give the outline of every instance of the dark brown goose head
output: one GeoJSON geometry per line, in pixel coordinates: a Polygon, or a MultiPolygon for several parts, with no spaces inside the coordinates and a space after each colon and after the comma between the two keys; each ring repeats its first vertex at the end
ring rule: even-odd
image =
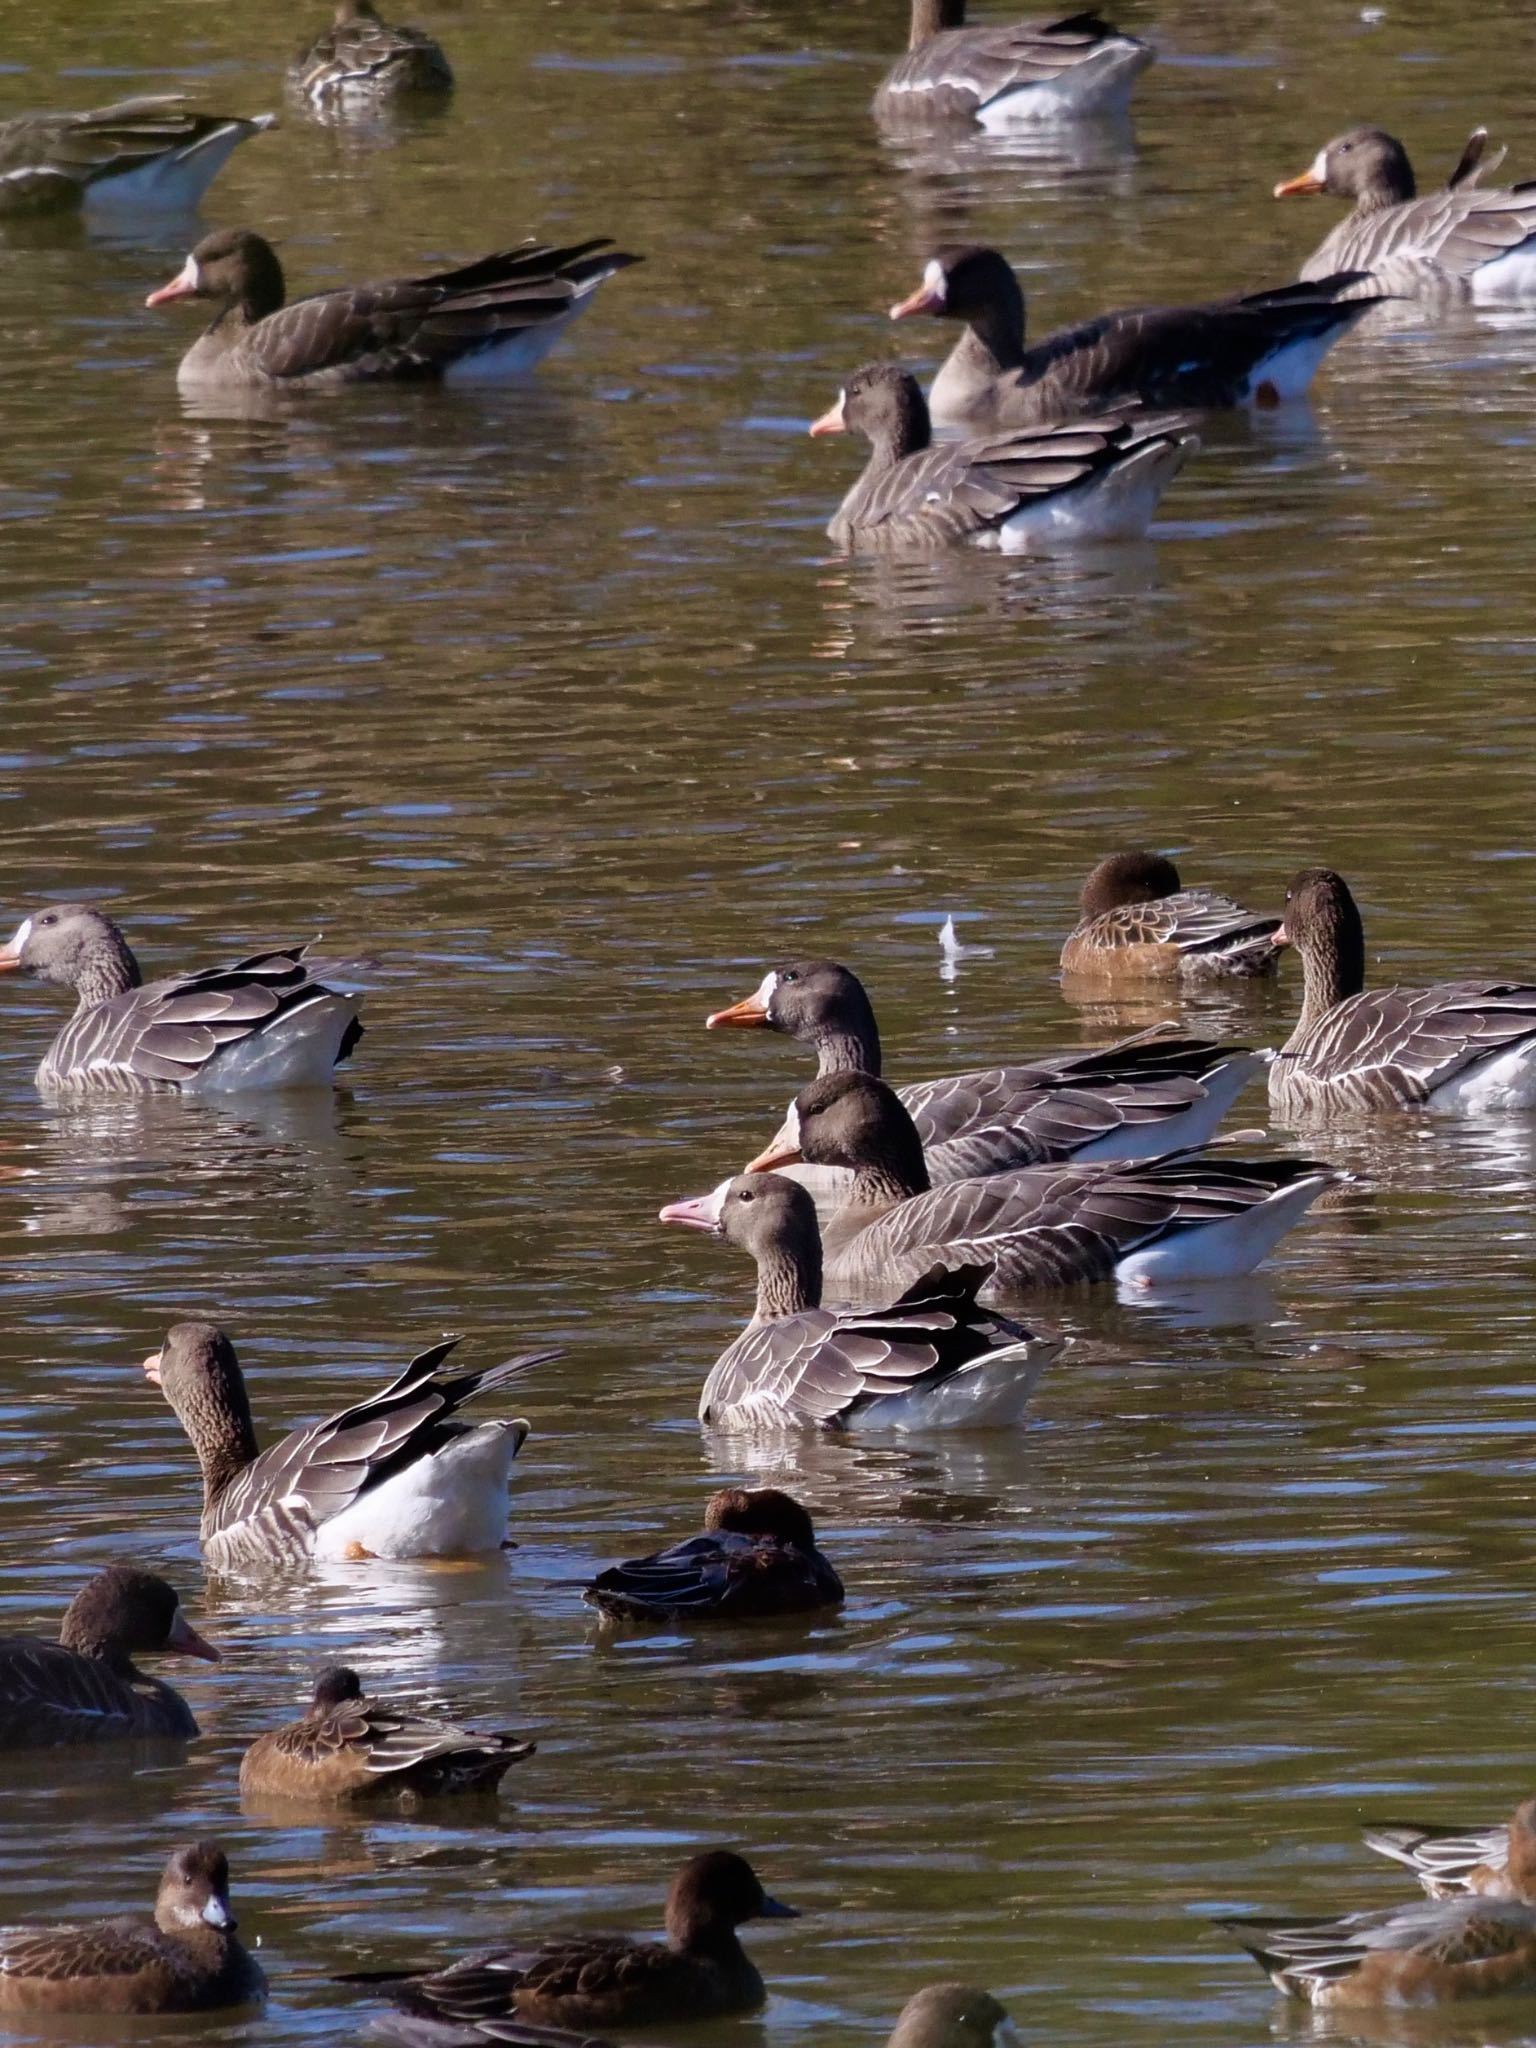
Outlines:
{"type": "Polygon", "coordinates": [[[364,1698],[364,1689],[358,1673],[352,1668],[339,1665],[324,1666],[317,1674],[311,1704],[311,1714],[321,1718],[341,1707],[364,1698]]]}
{"type": "Polygon", "coordinates": [[[1294,946],[1303,966],[1304,996],[1301,1029],[1309,1027],[1343,1001],[1363,991],[1365,976],[1365,953],[1362,920],[1352,895],[1343,878],[1334,871],[1317,868],[1300,871],[1288,886],[1282,926],[1272,935],[1274,946],[1294,946]]]}
{"type": "Polygon", "coordinates": [[[1366,126],[1349,131],[1326,144],[1307,171],[1275,185],[1274,197],[1323,194],[1351,200],[1360,212],[1372,212],[1412,200],[1416,195],[1416,182],[1406,151],[1396,139],[1377,128],[1366,126]]]}
{"type": "Polygon", "coordinates": [[[881,1068],[880,1040],[872,1006],[861,982],[847,967],[827,959],[789,962],[769,970],[753,995],[707,1017],[706,1029],[766,1027],[817,1047],[820,1072],[857,1071],[879,1075],[881,1068]]]}
{"type": "Polygon", "coordinates": [[[800,1162],[852,1169],[855,1178],[851,1199],[855,1205],[884,1207],[928,1190],[929,1181],[922,1143],[912,1119],[896,1094],[879,1079],[861,1073],[820,1076],[797,1095],[788,1120],[789,1141],[780,1149],[771,1148],[751,1164],[753,1173],[800,1162]]]}
{"type": "Polygon", "coordinates": [[[735,1852],[716,1850],[692,1858],[674,1877],[666,1900],[665,1925],[669,1947],[682,1954],[736,1949],[736,1928],[755,1918],[785,1919],[799,1917],[798,1911],[767,1896],[752,1866],[735,1852]]]}
{"type": "Polygon", "coordinates": [[[708,1231],[747,1251],[757,1267],[757,1321],[774,1321],[820,1306],[822,1287],[822,1246],[813,1199],[801,1185],[780,1175],[754,1171],[733,1177],[706,1196],[668,1204],[660,1211],[659,1220],[708,1231]]]}
{"type": "Polygon", "coordinates": [[[219,1661],[219,1652],[193,1629],[181,1612],[178,1594],[165,1580],[141,1568],[120,1564],[103,1569],[75,1597],[63,1616],[59,1639],[61,1646],[126,1673],[135,1654],[187,1655],[211,1662],[219,1661]]]}
{"type": "Polygon", "coordinates": [[[980,246],[957,246],[941,249],[926,263],[922,283],[906,298],[890,308],[890,318],[897,320],[924,314],[962,322],[974,330],[1000,368],[1016,367],[1024,358],[1025,299],[1015,271],[998,251],[980,246]]]}
{"type": "Polygon", "coordinates": [[[231,229],[217,231],[203,238],[188,255],[180,273],[145,299],[148,308],[187,298],[212,300],[227,310],[234,309],[246,323],[253,323],[280,309],[285,301],[285,280],[278,257],[269,243],[251,230],[231,229]]]}
{"type": "Polygon", "coordinates": [[[913,1996],[902,2010],[886,2048],[1017,2048],[1017,2034],[1007,2010],[987,1991],[957,1983],[943,1983],[928,1986],[913,1996]]]}
{"type": "Polygon", "coordinates": [[[712,1495],[706,1507],[704,1526],[707,1531],[723,1531],[757,1537],[771,1537],[810,1554],[815,1548],[814,1526],[807,1510],[793,1497],[776,1488],[751,1489],[727,1487],[712,1495]]]}
{"type": "Polygon", "coordinates": [[[210,1324],[188,1321],[172,1326],[160,1350],[144,1359],[142,1369],[150,1383],[160,1388],[193,1444],[203,1473],[205,1513],[238,1474],[257,1457],[258,1447],[245,1383],[231,1342],[223,1332],[210,1324]]]}
{"type": "Polygon", "coordinates": [[[226,1935],[238,1926],[229,1903],[229,1872],[226,1854],[215,1843],[204,1841],[178,1847],[167,1861],[154,1907],[156,1924],[165,1934],[183,1936],[194,1930],[210,1928],[226,1935]]]}
{"type": "Polygon", "coordinates": [[[847,432],[861,435],[873,445],[878,463],[885,466],[930,446],[931,425],[925,400],[914,376],[895,365],[869,365],[854,373],[840,391],[834,406],[810,425],[809,432],[814,436],[847,432]]]}
{"type": "Polygon", "coordinates": [[[106,914],[90,905],[68,904],[47,907],[25,918],[0,953],[0,973],[18,971],[41,980],[74,988],[83,1009],[142,985],[140,968],[120,929],[106,914]]]}
{"type": "Polygon", "coordinates": [[[1165,857],[1143,850],[1130,850],[1110,855],[1098,863],[1082,886],[1079,899],[1084,923],[1124,906],[1162,899],[1180,891],[1181,881],[1175,865],[1165,857]]]}

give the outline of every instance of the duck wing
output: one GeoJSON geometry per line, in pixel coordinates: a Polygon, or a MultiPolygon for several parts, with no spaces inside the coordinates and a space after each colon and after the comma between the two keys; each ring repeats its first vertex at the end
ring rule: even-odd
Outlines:
{"type": "MultiPolygon", "coordinates": [[[[499,2042],[539,2038],[524,2032],[529,2023],[518,2017],[518,2004],[527,1997],[546,2009],[598,1999],[623,1998],[627,2007],[652,1984],[662,1988],[675,1980],[680,1959],[664,1946],[596,1935],[562,1941],[536,1951],[488,1952],[467,1958],[439,1973],[407,1980],[392,1994],[403,2011],[422,2019],[466,2027],[482,2040],[499,2042]],[[503,2031],[509,2023],[519,2030],[516,2034],[503,2031]]],[[[573,2038],[556,2030],[552,2036],[558,2043],[573,2038]]],[[[642,2023],[627,2011],[628,2023],[642,2023]]],[[[552,2030],[538,2030],[548,2039],[552,2030]]]]}
{"type": "Polygon", "coordinates": [[[80,1925],[57,1926],[43,1929],[22,1927],[0,1929],[0,1975],[10,1979],[56,1980],[75,1984],[143,1975],[151,1981],[163,1977],[167,1990],[178,1974],[164,1938],[155,1927],[125,1917],[80,1925]]]}
{"type": "Polygon", "coordinates": [[[294,301],[255,324],[237,345],[242,360],[258,375],[278,383],[325,374],[348,378],[436,379],[455,362],[518,334],[563,319],[604,277],[641,260],[599,238],[561,248],[530,241],[442,273],[333,290],[294,301]]]}
{"type": "Polygon", "coordinates": [[[1420,1902],[1333,1918],[1227,1918],[1216,1923],[1231,1933],[1277,1981],[1287,1978],[1316,1983],[1336,1982],[1352,1975],[1371,1955],[1385,1951],[1411,1954],[1442,1966],[1476,1962],[1529,1949],[1536,1936],[1536,1909],[1512,1901],[1466,1899],[1420,1902]]]}
{"type": "Polygon", "coordinates": [[[417,27],[392,24],[361,14],[350,21],[335,24],[300,49],[289,68],[289,82],[302,96],[317,102],[345,95],[383,95],[395,92],[450,90],[454,82],[452,70],[438,42],[417,27]]]}
{"type": "Polygon", "coordinates": [[[1278,956],[1269,941],[1282,922],[1278,917],[1256,915],[1217,891],[1187,890],[1155,900],[1118,906],[1077,927],[1064,948],[1063,965],[1071,970],[1090,966],[1095,952],[1112,956],[1125,948],[1164,945],[1194,959],[1231,960],[1252,953],[1265,970],[1273,969],[1278,956]]]}
{"type": "Polygon", "coordinates": [[[1384,1822],[1367,1825],[1362,1831],[1366,1844],[1378,1853],[1397,1861],[1412,1871],[1431,1898],[1440,1899],[1463,1892],[1473,1871],[1504,1872],[1508,1863],[1510,1836],[1507,1823],[1470,1829],[1429,1827],[1416,1823],[1384,1822]]]}

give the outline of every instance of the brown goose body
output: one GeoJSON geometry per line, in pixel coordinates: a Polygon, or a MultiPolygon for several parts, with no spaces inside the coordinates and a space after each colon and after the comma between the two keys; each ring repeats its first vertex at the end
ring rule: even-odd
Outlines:
{"type": "Polygon", "coordinates": [[[893,320],[925,314],[964,323],[965,331],[935,378],[927,399],[933,420],[978,435],[1088,419],[1120,407],[1224,408],[1249,402],[1272,403],[1302,396],[1323,356],[1385,293],[1369,273],[1348,271],[1315,281],[1197,305],[1110,311],[1026,346],[1024,295],[1014,272],[997,250],[970,246],[942,248],[928,261],[921,286],[890,310],[893,320]]]}
{"type": "Polygon", "coordinates": [[[1107,857],[1090,873],[1081,894],[1081,919],[1064,944],[1060,964],[1065,975],[1114,980],[1250,978],[1274,974],[1278,956],[1272,940],[1281,920],[1257,916],[1217,891],[1184,888],[1172,861],[1136,850],[1107,857]]]}
{"type": "Polygon", "coordinates": [[[902,128],[960,121],[1002,133],[1015,126],[1117,116],[1125,112],[1136,77],[1153,61],[1153,49],[1088,10],[1056,19],[965,25],[965,0],[913,0],[908,51],[889,71],[874,99],[874,114],[883,126],[902,128]]]}
{"type": "Polygon", "coordinates": [[[392,1995],[404,2018],[380,2022],[376,2029],[383,2039],[417,2043],[433,2038],[416,2023],[430,2022],[446,2030],[437,2039],[519,2040],[518,2023],[577,2030],[673,2026],[754,2011],[765,1999],[763,1980],[738,1940],[737,1927],[753,1918],[797,1918],[795,1911],[768,1897],[746,1860],[727,1851],[714,1851],[693,1858],[675,1877],[666,1904],[666,1944],[634,1941],[611,1935],[574,1936],[534,1950],[484,1952],[432,1975],[405,1979],[392,1995]]]}
{"type": "Polygon", "coordinates": [[[235,1937],[236,1923],[229,1907],[227,1862],[221,1849],[207,1842],[176,1849],[164,1870],[152,1924],[117,1918],[73,1927],[0,1929],[0,2013],[44,2015],[51,2013],[157,2014],[215,2010],[255,2002],[265,1994],[262,1971],[235,1937]]]}
{"type": "Polygon", "coordinates": [[[492,1792],[513,1764],[533,1753],[534,1745],[502,1732],[476,1731],[365,1696],[356,1671],[336,1665],[319,1673],[310,1710],[300,1719],[263,1735],[246,1751],[239,1772],[240,1791],[248,1798],[341,1805],[492,1792]]]}
{"type": "Polygon", "coordinates": [[[1333,228],[1299,271],[1302,280],[1316,280],[1338,270],[1370,271],[1398,295],[1435,299],[1450,294],[1489,300],[1524,297],[1536,292],[1536,180],[1507,187],[1484,187],[1478,182],[1486,131],[1476,131],[1446,187],[1421,195],[1403,144],[1379,129],[1361,127],[1338,136],[1323,147],[1307,171],[1276,186],[1275,197],[1322,194],[1353,200],[1353,211],[1333,228]]]}
{"type": "Polygon", "coordinates": [[[521,376],[536,366],[605,278],[639,260],[599,239],[558,249],[530,241],[445,272],[334,289],[287,303],[283,269],[269,243],[249,230],[222,230],[197,244],[176,277],[148,297],[150,307],[190,297],[211,300],[221,308],[213,323],[182,359],[177,375],[181,387],[230,386],[321,392],[374,381],[475,382],[521,376]]]}
{"type": "Polygon", "coordinates": [[[189,1705],[173,1688],[135,1668],[135,1655],[184,1655],[217,1662],[218,1653],[185,1621],[176,1592],[161,1578],[132,1566],[115,1565],[96,1575],[69,1605],[56,1644],[25,1636],[0,1637],[0,1749],[7,1750],[139,1738],[190,1740],[200,1732],[189,1705]]]}
{"type": "Polygon", "coordinates": [[[123,214],[139,211],[192,211],[227,158],[242,141],[274,125],[270,113],[248,118],[203,114],[189,110],[180,95],[135,98],[84,112],[34,113],[0,122],[0,217],[84,208],[88,213],[123,214]]]}
{"type": "Polygon", "coordinates": [[[704,1533],[657,1553],[608,1568],[585,1589],[584,1598],[611,1618],[639,1622],[747,1621],[773,1619],[841,1606],[845,1595],[841,1579],[817,1546],[812,1518],[798,1501],[776,1489],[724,1488],[711,1497],[705,1510],[704,1533]]]}
{"type": "Polygon", "coordinates": [[[1009,427],[977,439],[934,444],[926,402],[914,378],[891,365],[869,365],[851,376],[833,407],[810,426],[813,436],[854,431],[871,443],[865,470],[845,497],[826,532],[839,547],[860,552],[925,552],[955,544],[973,544],[1009,553],[1046,552],[1087,542],[1137,538],[1146,532],[1163,490],[1198,443],[1182,417],[1141,418],[1093,417],[1009,427]]]}
{"type": "Polygon", "coordinates": [[[1331,870],[1313,869],[1298,873],[1288,889],[1283,926],[1273,942],[1295,947],[1303,970],[1303,1006],[1298,1022],[1268,1071],[1272,1107],[1297,1119],[1340,1117],[1371,1111],[1422,1108],[1441,1114],[1480,1114],[1536,1106],[1536,985],[1519,982],[1446,982],[1423,987],[1365,992],[1364,932],[1357,907],[1344,879],[1331,870]]]}
{"type": "Polygon", "coordinates": [[[453,89],[453,72],[440,45],[420,28],[385,22],[369,0],[339,0],[331,24],[297,53],[287,72],[290,89],[320,111],[345,110],[349,102],[367,104],[404,95],[442,95],[453,89]]]}
{"type": "Polygon", "coordinates": [[[1415,1822],[1369,1823],[1363,1830],[1366,1845],[1410,1869],[1429,1897],[1437,1899],[1470,1895],[1516,1900],[1536,1906],[1536,1799],[1524,1799],[1507,1822],[1469,1827],[1426,1826],[1415,1822]]]}

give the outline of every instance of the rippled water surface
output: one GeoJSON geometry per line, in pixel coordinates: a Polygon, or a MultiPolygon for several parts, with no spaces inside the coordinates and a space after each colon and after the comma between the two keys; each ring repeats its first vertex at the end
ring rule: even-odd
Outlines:
{"type": "MultiPolygon", "coordinates": [[[[298,288],[437,265],[523,235],[611,234],[639,252],[531,388],[471,398],[389,391],[239,418],[183,404],[172,375],[193,320],[141,309],[197,227],[11,229],[4,240],[0,866],[7,919],[60,895],[111,904],[154,973],[313,933],[381,959],[366,1040],[334,1104],[43,1106],[30,1073],[63,1013],[59,990],[0,990],[0,1230],[5,1260],[0,1512],[6,1626],[46,1631],[95,1565],[128,1554],[167,1571],[226,1660],[182,1680],[206,1732],[186,1756],[0,1759],[0,1921],[142,1906],[169,1843],[220,1836],[274,1986],[269,2014],[199,2027],[199,2039],[351,2041],[366,2008],[328,1974],[573,1926],[654,1926],[669,1871],[696,1845],[734,1841],[805,1918],[748,1935],[770,1981],[769,2042],[875,2042],[918,1984],[960,1974],[1005,1994],[1031,2041],[1250,2048],[1302,2028],[1205,1920],[1219,1909],[1345,1910],[1406,1895],[1356,1841],[1362,1816],[1494,1819],[1532,1786],[1532,1123],[1382,1125],[1326,1142],[1357,1177],[1242,1289],[1159,1305],[1069,1302],[1071,1346],[1018,1438],[754,1448],[702,1438],[692,1417],[704,1371],[744,1315],[751,1276],[722,1248],[653,1225],[661,1201],[708,1186],[764,1141],[807,1065],[787,1041],[704,1037],[701,1020],[788,952],[844,957],[868,980],[898,1078],[1103,1038],[1148,1014],[1069,1009],[1052,975],[1080,876],[1108,845],[1149,842],[1262,906],[1302,861],[1328,860],[1358,881],[1377,977],[1531,970],[1533,318],[1399,319],[1338,348],[1306,414],[1216,423],[1145,545],[1048,565],[973,555],[898,564],[830,559],[820,531],[859,458],[802,430],[859,361],[941,341],[883,318],[938,240],[992,240],[1023,268],[1041,330],[1105,305],[1263,285],[1291,274],[1336,212],[1266,196],[1348,120],[1379,118],[1440,178],[1479,119],[1536,175],[1525,8],[1334,4],[1118,10],[1164,52],[1140,89],[1136,130],[1023,149],[883,147],[865,109],[901,5],[422,3],[463,80],[439,118],[349,137],[293,117],[232,160],[204,216],[271,232],[298,288]],[[473,1567],[348,1565],[254,1593],[204,1577],[190,1448],[135,1364],[187,1312],[232,1329],[269,1431],[361,1395],[447,1328],[482,1362],[533,1342],[566,1349],[528,1384],[510,1553],[473,1567]],[[497,1815],[293,1826],[239,1810],[236,1759],[339,1652],[387,1688],[535,1734],[497,1815]],[[575,1589],[598,1563],[692,1529],[712,1485],[748,1469],[794,1484],[851,1589],[842,1618],[805,1629],[600,1642],[575,1589]],[[977,951],[944,981],[935,931],[948,912],[977,951]]],[[[14,10],[0,80],[3,112],[178,87],[242,112],[276,103],[279,63],[315,9],[86,4],[14,10]]],[[[1294,977],[1203,1022],[1273,1044],[1298,999],[1294,977]]],[[[1536,2033],[1517,2010],[1457,2039],[1536,2033]]]]}

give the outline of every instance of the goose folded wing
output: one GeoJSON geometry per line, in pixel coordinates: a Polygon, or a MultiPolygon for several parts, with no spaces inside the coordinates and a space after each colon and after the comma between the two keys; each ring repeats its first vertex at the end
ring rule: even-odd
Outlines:
{"type": "Polygon", "coordinates": [[[1440,984],[1421,990],[1390,989],[1357,997],[1331,1014],[1309,1038],[1299,1054],[1305,1071],[1322,1080],[1347,1074],[1373,1086],[1383,1103],[1417,1103],[1471,1064],[1536,1034],[1536,986],[1517,984],[1440,984]]]}
{"type": "Polygon", "coordinates": [[[1536,181],[1490,190],[1476,188],[1475,181],[1415,202],[1410,234],[1405,237],[1408,246],[1432,258],[1451,275],[1466,276],[1483,264],[1492,262],[1536,234],[1536,181]]]}
{"type": "Polygon", "coordinates": [[[0,1729],[15,1724],[24,1728],[33,1716],[43,1711],[56,1726],[64,1718],[77,1721],[83,1736],[104,1722],[122,1719],[132,1713],[133,1695],[129,1687],[97,1659],[81,1657],[59,1645],[22,1638],[0,1639],[0,1729]]]}
{"type": "Polygon", "coordinates": [[[1009,24],[971,26],[955,32],[942,32],[912,53],[893,74],[892,85],[959,94],[983,103],[1010,89],[1034,83],[1049,84],[1091,56],[1107,40],[1117,39],[1118,32],[1092,12],[1084,12],[1055,21],[1025,21],[1009,24]]]}
{"type": "Polygon", "coordinates": [[[1108,1083],[1092,1089],[1054,1088],[1023,1099],[1014,1114],[927,1149],[926,1160],[932,1186],[1072,1156],[1084,1146],[1104,1140],[1122,1130],[1153,1124],[1187,1111],[1204,1098],[1202,1084],[1182,1076],[1167,1079],[1108,1083]]]}

